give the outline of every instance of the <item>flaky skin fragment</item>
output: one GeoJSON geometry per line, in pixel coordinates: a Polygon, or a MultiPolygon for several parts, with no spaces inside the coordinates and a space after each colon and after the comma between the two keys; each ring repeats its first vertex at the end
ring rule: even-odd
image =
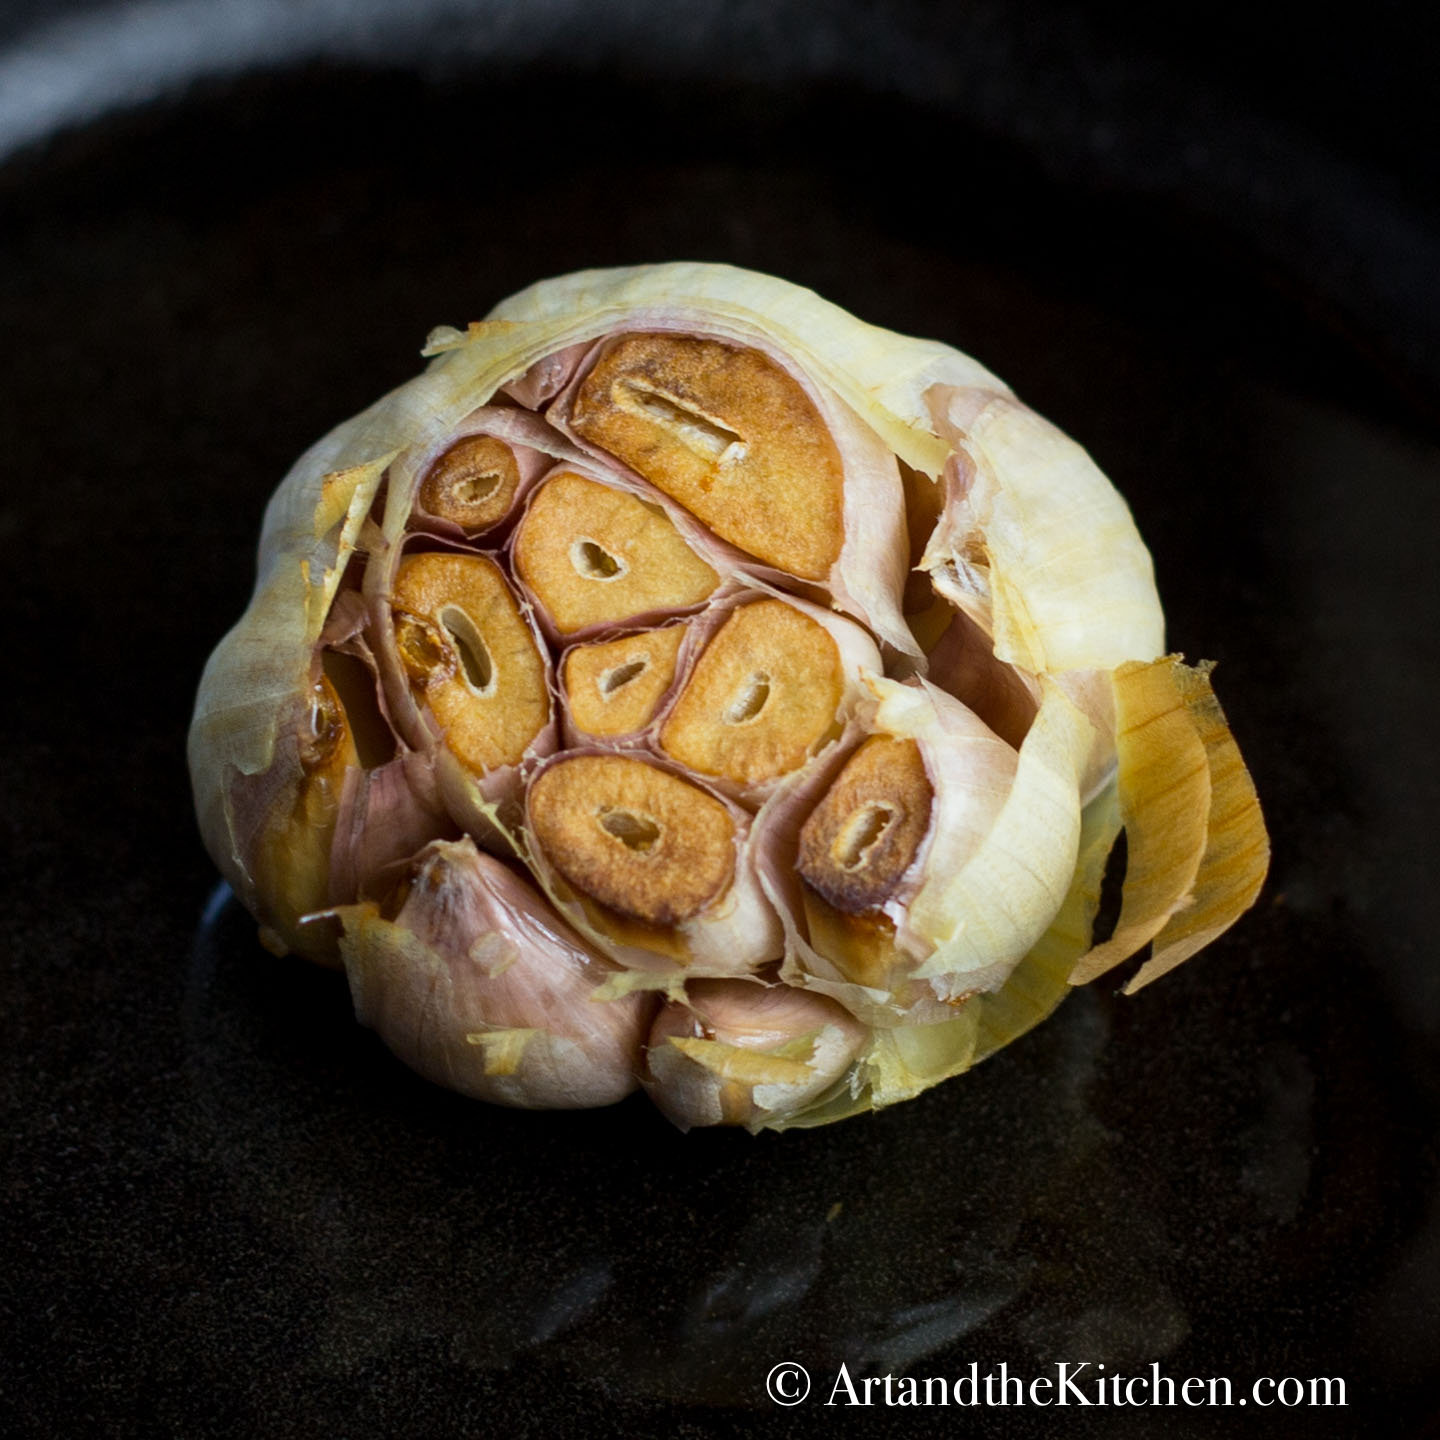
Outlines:
{"type": "Polygon", "coordinates": [[[490,1102],[538,1108],[605,1106],[642,1087],[676,1125],[812,1126],[906,1100],[989,1056],[1047,1016],[1066,994],[1149,949],[1125,989],[1147,985],[1219,937],[1260,894],[1270,854],[1259,802],[1204,665],[1168,654],[1150,558],[1122,499],[1087,453],[961,352],[875,328],[785,281],[720,265],[682,263],[579,273],[531,286],[467,329],[432,332],[427,370],[318,442],[298,460],[267,506],[252,602],[204,668],[188,751],[201,834],[270,948],[346,969],[358,1017],[424,1077],[490,1102]],[[1093,944],[1106,864],[1123,832],[1126,862],[1115,925],[1093,944]]]}

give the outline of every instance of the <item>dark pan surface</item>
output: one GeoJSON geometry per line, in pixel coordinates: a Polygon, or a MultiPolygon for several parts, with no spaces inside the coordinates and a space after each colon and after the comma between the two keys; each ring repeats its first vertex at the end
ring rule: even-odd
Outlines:
{"type": "MultiPolygon", "coordinates": [[[[1433,243],[1414,157],[1350,131],[1353,154],[1293,105],[1297,154],[1352,187],[1330,199],[1374,220],[1326,245],[1306,217],[1227,205],[1224,186],[1155,179],[1166,141],[1135,116],[1098,152],[1056,100],[1050,137],[1027,134],[1014,105],[880,83],[847,61],[780,85],[779,66],[668,80],[640,54],[610,68],[570,61],[559,40],[496,65],[321,58],[205,80],[139,113],[123,109],[16,156],[0,178],[0,402],[11,653],[0,774],[4,818],[5,1262],[0,1268],[0,1428],[12,1435],[531,1435],[843,1429],[858,1417],[822,1406],[842,1361],[857,1375],[1053,1374],[1058,1361],[1183,1377],[1344,1377],[1347,1409],[1067,1410],[1075,1435],[1435,1435],[1440,1412],[1439,921],[1434,865],[1437,588],[1436,295],[1393,261],[1433,243]],[[681,257],[733,261],[808,284],[867,319],[969,349],[1090,449],[1130,501],[1155,555],[1175,649],[1221,661],[1216,683],[1265,802],[1276,849],[1271,881],[1256,911],[1208,953],[1132,1000],[1102,983],[974,1074],[882,1115],[783,1136],[674,1132],[640,1098],[592,1115],[517,1114],[470,1104],[416,1080],[351,1020],[344,979],[269,957],[217,884],[192,822],[182,744],[201,662],[246,601],[263,501],[298,451],[411,372],[432,324],[463,324],[530,279],[579,267],[681,257]],[[766,1399],[765,1374],[786,1359],[810,1369],[816,1393],[792,1411],[766,1399]]],[[[1048,1435],[1059,1413],[1027,1408],[916,1411],[876,1407],[865,1419],[880,1434],[1048,1435]]],[[[928,20],[939,73],[966,33],[928,20]]],[[[1305,189],[1251,154],[1252,177],[1305,189]]]]}

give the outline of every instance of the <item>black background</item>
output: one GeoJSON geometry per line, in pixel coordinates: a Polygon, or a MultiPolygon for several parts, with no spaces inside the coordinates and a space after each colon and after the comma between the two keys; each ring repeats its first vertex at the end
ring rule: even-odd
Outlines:
{"type": "Polygon", "coordinates": [[[0,426],[9,644],[0,766],[5,1176],[0,1263],[0,1422],[10,1435],[439,1435],[745,1431],[1117,1435],[1440,1434],[1440,1187],[1437,1182],[1440,992],[1433,829],[1440,260],[1427,88],[1435,56],[1404,5],[1291,21],[1234,6],[656,4],[186,5],[0,6],[0,426]],[[868,319],[969,349],[1089,448],[1130,501],[1155,556],[1175,649],[1221,661],[1216,683],[1266,805],[1276,854],[1259,907],[1210,951],[1133,1000],[1102,981],[1004,1054],[912,1104],[815,1133],[677,1135],[639,1098],[598,1114],[534,1115],[478,1107],[415,1080],[351,1021],[344,979],[269,957],[217,884],[192,822],[182,743],[202,659],[245,604],[262,504],[296,452],[415,369],[429,327],[467,322],[531,279],[584,266],[686,257],[732,261],[805,283],[868,319]],[[1347,1410],[824,1410],[835,1371],[953,1376],[1001,1363],[1027,1378],[1077,1360],[1175,1376],[1344,1376],[1347,1410]],[[793,1412],[766,1400],[764,1374],[782,1359],[808,1366],[817,1392],[793,1412]]]}

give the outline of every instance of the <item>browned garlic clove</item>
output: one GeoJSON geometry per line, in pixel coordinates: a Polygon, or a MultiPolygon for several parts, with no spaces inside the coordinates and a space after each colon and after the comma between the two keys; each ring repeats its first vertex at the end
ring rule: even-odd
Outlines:
{"type": "Polygon", "coordinates": [[[654,1002],[638,994],[601,1002],[594,997],[614,968],[560,920],[543,896],[505,866],[464,840],[431,844],[415,861],[393,920],[371,905],[347,907],[340,912],[345,932],[341,943],[358,1019],[375,1029],[402,1060],[427,1078],[477,1098],[528,1108],[585,1108],[610,1104],[636,1088],[642,1042],[654,1002]]]}
{"type": "Polygon", "coordinates": [[[696,773],[748,787],[776,778],[802,765],[826,741],[839,735],[837,716],[847,679],[840,649],[828,628],[796,607],[778,600],[764,599],[734,609],[709,641],[687,677],[660,730],[659,745],[668,756],[696,773]]]}
{"type": "Polygon", "coordinates": [[[893,925],[883,908],[905,892],[931,826],[934,792],[918,745],[913,741],[873,735],[855,751],[801,829],[797,869],[804,883],[803,900],[812,945],[831,960],[847,979],[866,986],[888,987],[897,959],[893,925]]]}
{"type": "Polygon", "coordinates": [[[695,975],[742,975],[782,956],[784,943],[780,922],[757,879],[749,832],[750,816],[740,807],[636,754],[595,751],[559,757],[540,771],[529,788],[528,813],[532,862],[542,883],[574,925],[648,984],[683,971],[695,975]]]}
{"type": "Polygon", "coordinates": [[[783,571],[808,580],[825,580],[839,557],[844,541],[844,475],[839,451],[816,406],[799,383],[759,350],[691,336],[668,334],[630,334],[610,344],[580,384],[568,420],[575,433],[614,456],[691,511],[723,539],[783,571]]]}
{"type": "Polygon", "coordinates": [[[588,755],[565,759],[545,769],[529,790],[530,819],[540,846],[571,886],[609,908],[651,926],[672,926],[693,919],[728,888],[734,873],[735,824],[724,804],[695,785],[640,759],[617,755],[588,755]]]}
{"type": "Polygon", "coordinates": [[[666,1003],[657,1016],[648,1038],[645,1088],[659,1108],[681,1129],[710,1124],[741,1124],[757,1128],[806,1108],[841,1080],[868,1038],[869,1030],[833,1000],[801,989],[735,980],[701,980],[688,983],[683,1000],[666,1003]]]}
{"type": "Polygon", "coordinates": [[[1033,678],[995,657],[992,640],[972,618],[942,601],[947,614],[947,625],[928,657],[927,680],[957,699],[1018,751],[1039,709],[1039,687],[1033,678]]]}
{"type": "Polygon", "coordinates": [[[420,481],[416,502],[424,512],[455,525],[470,536],[491,529],[507,516],[514,502],[521,478],[519,463],[511,447],[493,435],[479,434],[461,437],[434,460],[420,481]]]}
{"type": "Polygon", "coordinates": [[[481,773],[517,764],[550,721],[550,696],[544,659],[498,564],[484,556],[428,552],[404,557],[398,569],[390,596],[396,650],[418,704],[426,705],[443,735],[445,744],[466,769],[481,773]]]}
{"type": "Polygon", "coordinates": [[[692,550],[662,510],[629,493],[567,470],[548,478],[535,493],[516,532],[513,551],[515,569],[559,634],[570,635],[656,612],[684,610],[702,603],[720,584],[716,571],[692,550]]]}
{"type": "Polygon", "coordinates": [[[610,640],[577,645],[567,651],[560,665],[561,686],[566,708],[567,730],[579,737],[614,739],[641,732],[653,722],[660,704],[674,682],[678,652],[689,626],[683,622],[610,640]]]}

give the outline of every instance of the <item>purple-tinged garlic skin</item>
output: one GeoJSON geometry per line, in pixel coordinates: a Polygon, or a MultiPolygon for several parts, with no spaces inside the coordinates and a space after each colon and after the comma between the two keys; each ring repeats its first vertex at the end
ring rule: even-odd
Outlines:
{"type": "Polygon", "coordinates": [[[374,905],[342,910],[344,933],[341,946],[358,1020],[374,1029],[406,1064],[434,1082],[486,1101],[525,1108],[587,1108],[611,1104],[637,1088],[641,1046],[655,1001],[641,993],[604,1001],[593,998],[615,969],[563,923],[536,889],[467,839],[433,844],[421,853],[395,919],[386,921],[374,905]]]}

